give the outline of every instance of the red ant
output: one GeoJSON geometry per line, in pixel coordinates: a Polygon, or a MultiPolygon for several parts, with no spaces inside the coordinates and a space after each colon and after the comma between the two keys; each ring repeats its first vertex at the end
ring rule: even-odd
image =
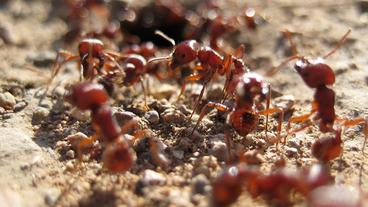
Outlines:
{"type": "Polygon", "coordinates": [[[271,92],[271,87],[261,76],[253,72],[244,71],[245,66],[241,59],[230,55],[229,58],[234,65],[234,70],[227,69],[227,82],[225,83],[224,90],[227,94],[235,95],[235,107],[229,107],[221,103],[209,102],[203,107],[197,122],[192,132],[193,133],[203,118],[208,112],[208,108],[215,108],[221,111],[228,112],[227,124],[231,125],[238,133],[239,135],[244,136],[255,130],[258,124],[259,115],[266,115],[266,130],[265,128],[266,138],[268,135],[268,115],[274,113],[279,113],[278,128],[277,127],[278,135],[276,136],[280,137],[283,117],[283,110],[278,108],[270,108],[271,92]],[[260,111],[258,110],[263,100],[266,100],[266,109],[260,111]]]}
{"type": "Polygon", "coordinates": [[[196,110],[202,97],[203,97],[204,91],[207,85],[213,78],[216,73],[220,73],[218,74],[223,75],[227,72],[225,70],[230,68],[231,58],[228,57],[224,58],[213,49],[207,46],[202,46],[195,40],[187,40],[177,44],[176,45],[174,40],[168,37],[160,31],[156,31],[156,33],[171,42],[174,47],[172,53],[165,57],[159,57],[150,59],[148,63],[159,61],[167,61],[171,69],[174,69],[178,67],[192,62],[196,60],[199,61],[194,69],[200,73],[188,76],[184,81],[179,95],[177,100],[179,100],[185,90],[187,83],[203,79],[203,84],[202,89],[198,98],[194,106],[193,111],[190,117],[191,118],[196,110]]]}
{"type": "MultiPolygon", "coordinates": [[[[92,110],[92,124],[96,134],[87,139],[81,140],[78,145],[77,148],[79,159],[81,161],[82,151],[86,146],[89,146],[98,139],[104,144],[106,148],[103,153],[103,161],[105,166],[112,172],[122,172],[128,170],[134,163],[135,156],[131,149],[129,141],[124,136],[127,132],[136,129],[138,126],[138,121],[134,118],[126,123],[120,128],[113,114],[111,108],[108,104],[109,96],[102,85],[88,82],[75,85],[65,99],[81,110],[92,110]]],[[[151,149],[151,153],[155,160],[160,165],[167,165],[167,160],[162,158],[164,158],[153,140],[150,140],[151,149]]],[[[140,130],[134,133],[134,140],[146,135],[153,136],[146,130],[140,130]]]]}
{"type": "MultiPolygon", "coordinates": [[[[314,100],[312,103],[312,108],[311,112],[305,115],[290,118],[287,127],[287,136],[295,133],[311,125],[311,121],[298,129],[290,131],[291,125],[293,123],[302,123],[308,121],[310,117],[316,113],[315,120],[319,120],[319,128],[321,132],[334,132],[336,136],[324,138],[315,142],[312,148],[313,154],[320,160],[326,162],[339,156],[342,153],[341,142],[342,144],[341,135],[343,128],[364,123],[364,134],[367,139],[368,133],[368,121],[362,118],[357,118],[352,120],[342,119],[336,116],[334,107],[335,103],[335,92],[327,86],[335,84],[335,75],[331,67],[324,63],[323,60],[336,52],[346,40],[352,29],[349,29],[341,39],[336,47],[322,58],[317,58],[316,60],[312,60],[306,57],[297,54],[292,56],[268,73],[270,75],[276,73],[280,68],[291,60],[298,59],[294,66],[295,69],[308,87],[315,89],[314,100]],[[335,120],[341,123],[338,129],[334,129],[335,120]]],[[[290,42],[295,53],[296,53],[296,48],[290,37],[290,32],[286,30],[286,34],[290,42]]],[[[365,140],[362,151],[365,145],[365,140]]]]}
{"type": "Polygon", "coordinates": [[[292,171],[283,167],[267,175],[262,173],[260,170],[246,166],[243,162],[239,165],[233,166],[222,172],[212,185],[213,189],[213,194],[212,198],[215,205],[218,206],[227,206],[236,201],[241,194],[244,187],[253,198],[260,196],[264,197],[267,201],[277,206],[285,206],[290,205],[290,196],[292,192],[296,191],[304,196],[308,197],[311,192],[318,187],[321,186],[332,183],[333,179],[327,169],[323,166],[319,164],[316,164],[298,171],[292,171]]]}
{"type": "Polygon", "coordinates": [[[114,57],[116,53],[104,50],[104,44],[98,39],[91,38],[87,38],[80,41],[78,48],[79,55],[74,55],[67,51],[63,50],[59,51],[56,57],[55,63],[53,67],[52,76],[49,82],[50,85],[52,81],[59,72],[59,71],[63,65],[71,61],[78,61],[80,70],[80,80],[84,79],[91,80],[97,75],[95,74],[100,74],[104,73],[103,71],[103,67],[105,63],[105,58],[106,58],[113,62],[118,67],[120,67],[116,61],[114,57]],[[63,60],[60,59],[63,57],[63,60]]]}

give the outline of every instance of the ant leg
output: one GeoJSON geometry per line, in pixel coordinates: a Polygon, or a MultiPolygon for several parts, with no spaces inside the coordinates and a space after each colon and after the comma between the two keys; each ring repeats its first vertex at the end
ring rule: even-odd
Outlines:
{"type": "Polygon", "coordinates": [[[59,72],[62,66],[68,62],[77,60],[80,57],[76,55],[74,55],[68,51],[62,50],[60,50],[57,54],[53,67],[52,74],[50,79],[48,83],[48,88],[51,84],[53,80],[59,72]],[[64,58],[64,60],[59,60],[62,58],[64,58]]]}
{"type": "Polygon", "coordinates": [[[199,104],[203,96],[204,92],[204,91],[206,87],[209,82],[210,81],[205,81],[203,85],[199,96],[193,108],[193,110],[189,118],[191,121],[191,119],[195,112],[198,107],[199,104]]]}
{"type": "MultiPolygon", "coordinates": [[[[269,114],[279,113],[278,122],[277,133],[277,137],[278,141],[277,142],[277,147],[280,139],[282,126],[282,123],[284,115],[284,111],[280,108],[270,108],[259,112],[257,112],[257,114],[262,115],[266,115],[266,137],[267,139],[267,134],[268,122],[267,118],[269,114]]],[[[286,138],[284,141],[283,139],[283,144],[287,143],[286,142],[286,138]]]]}
{"type": "Polygon", "coordinates": [[[161,148],[158,143],[158,138],[153,136],[150,136],[148,140],[149,140],[150,150],[153,162],[162,168],[165,169],[170,165],[171,161],[167,158],[163,152],[162,146],[161,148]]]}
{"type": "Polygon", "coordinates": [[[140,76],[139,81],[140,83],[143,91],[144,97],[144,106],[147,111],[149,108],[147,104],[147,95],[146,88],[143,81],[141,77],[140,76]]]}
{"type": "Polygon", "coordinates": [[[186,77],[183,83],[179,96],[177,98],[177,102],[179,101],[185,90],[186,86],[188,82],[193,82],[198,80],[202,78],[203,77],[205,76],[202,74],[195,74],[197,75],[193,75],[186,77]]]}
{"type": "Polygon", "coordinates": [[[230,112],[232,109],[220,103],[210,102],[208,102],[202,109],[199,117],[196,124],[191,133],[191,135],[193,134],[196,129],[199,125],[201,121],[208,112],[208,108],[216,108],[216,109],[221,111],[230,112]]]}
{"type": "Polygon", "coordinates": [[[232,157],[231,148],[232,137],[230,133],[229,127],[225,127],[225,141],[227,149],[227,164],[231,164],[234,161],[232,157]]]}
{"type": "Polygon", "coordinates": [[[77,157],[79,162],[83,161],[82,160],[82,153],[84,148],[85,150],[85,148],[90,146],[97,140],[98,136],[99,135],[95,134],[90,137],[83,139],[80,140],[77,146],[77,157]]]}
{"type": "Polygon", "coordinates": [[[223,72],[226,76],[226,78],[224,86],[222,92],[222,96],[221,101],[222,103],[225,99],[227,95],[226,92],[226,88],[227,90],[229,83],[230,85],[231,77],[231,69],[230,71],[232,60],[232,56],[230,55],[226,55],[223,61],[223,66],[224,70],[223,72]]]}
{"type": "Polygon", "coordinates": [[[125,134],[129,132],[130,131],[134,131],[137,127],[138,129],[139,123],[137,118],[132,118],[132,119],[128,121],[122,126],[121,126],[120,130],[120,134],[125,134]]]}
{"type": "Polygon", "coordinates": [[[323,55],[323,59],[325,59],[333,54],[343,45],[346,40],[348,36],[351,32],[353,30],[349,29],[348,30],[342,37],[339,41],[335,48],[328,53],[324,56],[323,55]]]}
{"type": "Polygon", "coordinates": [[[146,129],[144,130],[140,130],[133,134],[134,138],[135,141],[144,137],[147,137],[150,147],[150,152],[152,157],[152,161],[157,165],[164,169],[168,167],[168,166],[171,162],[165,155],[162,148],[158,143],[158,138],[154,136],[150,130],[146,129]]]}
{"type": "Polygon", "coordinates": [[[365,138],[362,149],[362,152],[364,152],[365,146],[367,141],[368,133],[368,120],[363,118],[358,118],[350,120],[342,119],[343,123],[341,124],[345,127],[355,126],[360,124],[363,123],[364,125],[363,133],[364,133],[365,138]]]}

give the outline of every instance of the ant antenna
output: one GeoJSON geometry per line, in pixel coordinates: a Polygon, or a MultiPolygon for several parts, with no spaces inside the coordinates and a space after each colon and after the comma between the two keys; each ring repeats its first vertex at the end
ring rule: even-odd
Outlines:
{"type": "Polygon", "coordinates": [[[155,30],[155,34],[161,36],[163,38],[168,41],[174,46],[176,45],[175,40],[169,37],[161,31],[159,30],[155,30]]]}
{"type": "Polygon", "coordinates": [[[350,27],[348,30],[342,37],[338,43],[336,47],[323,57],[323,59],[324,59],[335,53],[341,46],[342,45],[344,44],[347,39],[348,35],[351,33],[352,29],[350,27]]]}

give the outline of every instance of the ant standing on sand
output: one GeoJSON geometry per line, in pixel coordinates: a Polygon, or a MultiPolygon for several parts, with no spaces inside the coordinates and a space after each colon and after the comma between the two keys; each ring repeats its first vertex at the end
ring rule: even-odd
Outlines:
{"type": "Polygon", "coordinates": [[[268,115],[274,113],[279,113],[278,127],[277,130],[279,139],[281,130],[283,117],[283,110],[278,108],[270,108],[271,94],[271,87],[261,76],[253,72],[244,71],[245,66],[242,60],[231,55],[230,54],[229,58],[234,65],[234,70],[226,69],[230,75],[227,75],[227,82],[225,83],[224,92],[227,92],[226,96],[230,94],[235,96],[235,107],[229,107],[221,103],[209,102],[203,107],[197,122],[192,132],[198,127],[202,119],[208,112],[208,108],[215,108],[221,111],[229,112],[227,120],[227,124],[232,126],[239,135],[244,136],[255,130],[258,124],[259,115],[266,115],[266,128],[265,132],[267,138],[268,122],[268,115]],[[266,100],[266,110],[258,110],[263,100],[266,100]]]}
{"type": "Polygon", "coordinates": [[[80,80],[84,79],[91,80],[97,75],[95,74],[100,74],[104,73],[103,68],[106,58],[113,62],[118,67],[120,67],[116,61],[114,57],[115,53],[110,51],[106,51],[104,48],[104,44],[98,39],[91,38],[87,38],[80,41],[78,48],[79,55],[74,55],[67,51],[63,50],[59,51],[56,57],[55,63],[53,67],[52,76],[49,82],[49,86],[53,80],[60,70],[63,65],[69,62],[74,61],[78,61],[79,63],[80,76],[80,80]]]}
{"type": "Polygon", "coordinates": [[[103,86],[99,84],[88,82],[84,82],[73,86],[69,94],[64,98],[69,102],[81,110],[92,110],[92,124],[96,133],[88,139],[84,139],[79,142],[77,148],[77,153],[80,161],[84,147],[91,146],[96,140],[100,140],[105,147],[103,154],[103,162],[106,168],[113,172],[124,172],[131,168],[135,159],[135,155],[130,147],[135,140],[147,135],[149,136],[150,148],[153,160],[159,165],[164,167],[168,165],[169,162],[163,154],[158,150],[160,150],[151,134],[149,130],[139,130],[134,133],[134,138],[131,140],[127,139],[125,135],[128,131],[135,130],[138,126],[138,120],[133,118],[121,127],[119,127],[117,121],[113,115],[111,108],[108,104],[109,97],[103,86]]]}
{"type": "MultiPolygon", "coordinates": [[[[315,120],[319,120],[319,128],[321,132],[332,132],[336,135],[327,137],[317,140],[312,147],[312,154],[318,159],[325,162],[332,160],[341,155],[342,151],[341,143],[342,145],[341,133],[343,133],[344,128],[361,124],[364,123],[364,134],[367,140],[368,132],[368,121],[363,118],[358,118],[350,120],[343,118],[339,118],[336,116],[334,107],[335,103],[335,92],[327,86],[335,84],[335,75],[330,66],[322,61],[336,52],[346,40],[351,31],[350,28],[340,40],[337,46],[323,57],[313,60],[307,57],[296,54],[292,56],[268,73],[269,76],[275,73],[284,65],[292,60],[297,59],[294,67],[307,86],[315,90],[314,99],[312,103],[312,108],[311,112],[305,115],[290,118],[287,127],[287,136],[295,133],[311,125],[311,121],[297,129],[290,130],[292,123],[306,123],[312,115],[316,114],[315,120]],[[334,128],[334,123],[336,122],[340,123],[337,129],[334,128]]],[[[291,38],[290,32],[286,30],[286,34],[289,39],[295,54],[296,52],[296,48],[291,38]]],[[[366,139],[365,141],[362,150],[364,149],[366,139]]]]}

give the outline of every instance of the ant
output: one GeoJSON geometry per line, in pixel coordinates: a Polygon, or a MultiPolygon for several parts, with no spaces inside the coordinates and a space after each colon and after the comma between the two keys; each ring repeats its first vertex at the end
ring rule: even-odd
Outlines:
{"type": "Polygon", "coordinates": [[[184,92],[186,87],[187,83],[203,79],[203,85],[199,96],[195,104],[192,112],[190,118],[192,117],[199,105],[199,103],[203,96],[206,87],[216,74],[224,75],[226,73],[225,69],[226,70],[230,68],[231,61],[231,57],[227,56],[224,58],[213,49],[207,46],[201,46],[200,43],[195,40],[187,40],[176,44],[175,41],[160,31],[154,32],[169,41],[174,47],[172,51],[168,56],[164,57],[158,57],[150,59],[148,62],[149,63],[160,61],[167,61],[171,70],[175,69],[180,66],[190,63],[194,61],[198,61],[194,69],[199,72],[197,74],[193,74],[185,78],[184,82],[177,100],[178,101],[184,92]]]}
{"type": "Polygon", "coordinates": [[[244,136],[248,135],[250,132],[254,131],[258,124],[259,115],[266,115],[266,125],[265,130],[266,138],[268,135],[268,114],[279,113],[278,128],[277,127],[278,135],[276,136],[280,137],[283,117],[283,110],[278,108],[270,108],[271,94],[271,86],[260,75],[248,70],[244,70],[245,66],[242,60],[231,55],[229,57],[234,65],[234,69],[232,70],[227,69],[227,80],[224,87],[224,92],[228,93],[224,97],[225,99],[228,94],[235,95],[235,107],[229,107],[221,103],[209,102],[202,108],[200,115],[192,132],[193,133],[200,123],[203,118],[208,112],[208,108],[215,108],[221,111],[228,112],[227,124],[232,126],[239,135],[244,136]],[[262,110],[257,109],[262,105],[261,103],[266,100],[266,109],[262,110]]]}
{"type": "Polygon", "coordinates": [[[291,34],[288,30],[285,33],[291,44],[293,50],[296,54],[292,56],[268,73],[269,76],[275,73],[284,65],[290,61],[297,59],[294,68],[309,88],[315,89],[314,99],[312,103],[312,108],[311,112],[305,115],[290,118],[287,125],[287,136],[302,130],[312,124],[311,121],[297,129],[290,130],[292,123],[306,123],[312,115],[316,114],[315,120],[319,120],[319,130],[324,133],[327,132],[334,132],[336,136],[326,137],[317,141],[313,144],[312,151],[313,155],[318,159],[324,162],[334,159],[342,154],[341,139],[341,134],[344,128],[361,124],[362,122],[364,125],[364,129],[365,141],[362,149],[363,151],[368,134],[368,121],[363,118],[358,118],[350,120],[342,118],[338,118],[335,113],[334,104],[335,106],[335,92],[327,86],[335,84],[335,75],[330,66],[323,62],[323,60],[335,53],[346,40],[352,29],[349,29],[342,37],[335,48],[329,52],[322,58],[318,58],[314,60],[297,54],[296,48],[291,38],[291,34]],[[340,126],[335,130],[334,126],[335,121],[339,122],[340,126]]]}
{"type": "Polygon", "coordinates": [[[295,191],[306,197],[308,197],[312,191],[320,186],[322,186],[333,183],[333,179],[326,167],[320,164],[315,164],[311,166],[295,171],[290,170],[283,166],[277,169],[273,172],[269,174],[262,173],[258,168],[250,167],[243,163],[230,167],[221,173],[212,185],[213,189],[213,193],[212,198],[215,206],[227,206],[235,202],[245,188],[253,198],[260,196],[264,197],[267,201],[277,206],[286,206],[290,205],[290,194],[295,191]]]}
{"type": "Polygon", "coordinates": [[[160,151],[159,147],[155,146],[157,144],[152,140],[152,136],[148,130],[139,130],[134,133],[132,140],[128,140],[125,135],[128,131],[135,130],[138,126],[138,120],[133,118],[121,127],[119,127],[116,119],[113,115],[112,110],[108,103],[109,95],[101,84],[85,82],[73,86],[68,95],[66,95],[65,99],[80,110],[92,110],[92,125],[96,133],[92,136],[79,142],[77,148],[77,153],[80,161],[81,159],[83,149],[90,145],[97,140],[100,140],[105,147],[102,159],[106,168],[113,172],[123,172],[129,170],[133,164],[135,159],[135,155],[131,149],[132,141],[133,141],[147,135],[150,137],[151,153],[159,165],[167,165],[167,161],[160,151]]]}
{"type": "Polygon", "coordinates": [[[79,63],[80,76],[80,80],[86,79],[91,80],[98,74],[104,74],[103,67],[105,63],[105,59],[109,59],[112,62],[118,67],[120,67],[115,58],[116,53],[109,51],[104,50],[104,44],[98,39],[92,38],[88,38],[80,41],[78,48],[78,55],[75,55],[67,51],[62,50],[57,53],[56,59],[54,64],[51,78],[49,81],[49,86],[53,80],[60,70],[63,65],[69,62],[74,61],[78,61],[79,63]]]}

